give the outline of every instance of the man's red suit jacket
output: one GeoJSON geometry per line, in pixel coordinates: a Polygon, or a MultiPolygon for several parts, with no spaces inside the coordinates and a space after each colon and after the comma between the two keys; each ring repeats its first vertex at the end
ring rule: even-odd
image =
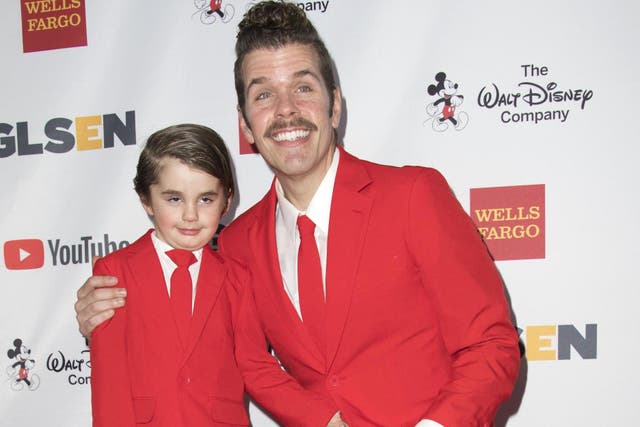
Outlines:
{"type": "MultiPolygon", "coordinates": [[[[420,419],[432,419],[446,426],[491,426],[498,404],[510,395],[518,373],[519,361],[518,338],[511,321],[502,281],[475,226],[454,197],[444,178],[434,169],[419,167],[389,167],[360,160],[341,150],[331,207],[326,278],[327,324],[326,354],[320,355],[284,290],[277,254],[275,234],[276,195],[274,185],[262,200],[236,219],[221,234],[219,244],[222,253],[250,266],[257,314],[267,341],[271,344],[284,368],[303,386],[324,397],[323,405],[335,404],[351,427],[372,426],[414,426],[420,419]]],[[[279,413],[274,397],[252,387],[252,372],[260,372],[252,358],[238,357],[239,365],[246,373],[247,391],[286,425],[316,427],[327,422],[310,409],[306,415],[279,413]]]]}

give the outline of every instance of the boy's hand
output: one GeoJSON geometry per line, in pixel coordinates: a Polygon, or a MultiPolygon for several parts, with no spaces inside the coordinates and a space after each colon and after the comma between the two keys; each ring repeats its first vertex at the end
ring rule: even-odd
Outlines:
{"type": "Polygon", "coordinates": [[[114,315],[114,309],[125,305],[126,289],[112,287],[117,284],[117,278],[109,276],[90,276],[77,291],[77,300],[74,306],[80,333],[88,339],[94,328],[114,315]]]}

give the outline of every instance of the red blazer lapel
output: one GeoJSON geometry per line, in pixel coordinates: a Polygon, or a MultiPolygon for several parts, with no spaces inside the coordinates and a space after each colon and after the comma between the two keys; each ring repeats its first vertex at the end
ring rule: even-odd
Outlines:
{"type": "Polygon", "coordinates": [[[278,323],[285,326],[298,343],[292,345],[305,350],[308,354],[307,362],[313,362],[312,367],[323,373],[325,369],[324,359],[304,326],[289,297],[283,285],[277,250],[275,231],[275,215],[277,199],[274,181],[269,192],[261,202],[261,215],[257,216],[252,228],[249,230],[250,240],[255,247],[256,260],[261,260],[262,268],[253,270],[254,290],[261,293],[268,298],[256,298],[260,301],[272,301],[266,306],[258,309],[262,311],[268,311],[267,315],[273,318],[279,318],[278,323]],[[264,272],[268,272],[267,278],[260,275],[264,272]]]}
{"type": "Polygon", "coordinates": [[[152,312],[148,314],[142,313],[148,319],[152,322],[150,330],[159,331],[163,331],[165,341],[179,343],[179,336],[177,327],[172,314],[172,310],[165,280],[159,260],[151,239],[151,230],[136,243],[137,246],[135,251],[128,260],[129,267],[138,285],[145,283],[144,288],[140,290],[144,295],[144,304],[140,304],[141,310],[148,310],[152,312]],[[167,334],[172,334],[176,338],[171,341],[167,334]],[[157,316],[158,312],[167,314],[165,315],[157,316]]]}
{"type": "Polygon", "coordinates": [[[360,258],[368,229],[369,217],[372,205],[372,199],[362,194],[361,190],[373,182],[370,177],[358,159],[341,150],[338,169],[333,191],[329,231],[328,242],[326,274],[327,332],[327,367],[330,368],[340,344],[348,313],[351,306],[351,300],[360,258]]]}
{"type": "Polygon", "coordinates": [[[189,340],[184,352],[183,363],[189,357],[198,341],[200,336],[214,306],[218,299],[227,276],[227,270],[225,266],[210,247],[203,248],[201,264],[196,289],[196,295],[191,325],[190,324],[189,340]]]}

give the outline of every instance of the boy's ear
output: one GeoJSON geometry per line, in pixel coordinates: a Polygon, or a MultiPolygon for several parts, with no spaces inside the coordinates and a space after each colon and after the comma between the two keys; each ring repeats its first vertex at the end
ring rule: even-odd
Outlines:
{"type": "Polygon", "coordinates": [[[153,216],[154,216],[152,207],[148,204],[147,199],[145,196],[141,195],[139,197],[140,202],[148,216],[152,217],[153,216]]]}
{"type": "Polygon", "coordinates": [[[227,214],[230,209],[231,205],[231,202],[233,197],[233,193],[230,192],[227,198],[225,207],[221,215],[221,217],[227,214]]]}

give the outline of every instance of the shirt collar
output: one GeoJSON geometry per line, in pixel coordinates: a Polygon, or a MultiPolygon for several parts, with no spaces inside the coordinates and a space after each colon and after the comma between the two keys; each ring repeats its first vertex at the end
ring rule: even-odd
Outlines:
{"type": "MultiPolygon", "coordinates": [[[[171,259],[165,252],[175,249],[165,242],[159,239],[156,234],[155,229],[151,235],[152,242],[156,251],[161,259],[168,260],[175,265],[171,259]]],[[[196,258],[196,263],[200,262],[202,255],[202,248],[199,249],[192,252],[196,258]]]]}
{"type": "Polygon", "coordinates": [[[340,155],[338,147],[335,148],[331,164],[319,186],[311,200],[307,209],[305,212],[300,211],[286,199],[281,185],[276,177],[275,186],[281,219],[288,230],[297,230],[296,224],[298,215],[307,215],[324,234],[328,234],[331,201],[335,182],[340,155]]]}

